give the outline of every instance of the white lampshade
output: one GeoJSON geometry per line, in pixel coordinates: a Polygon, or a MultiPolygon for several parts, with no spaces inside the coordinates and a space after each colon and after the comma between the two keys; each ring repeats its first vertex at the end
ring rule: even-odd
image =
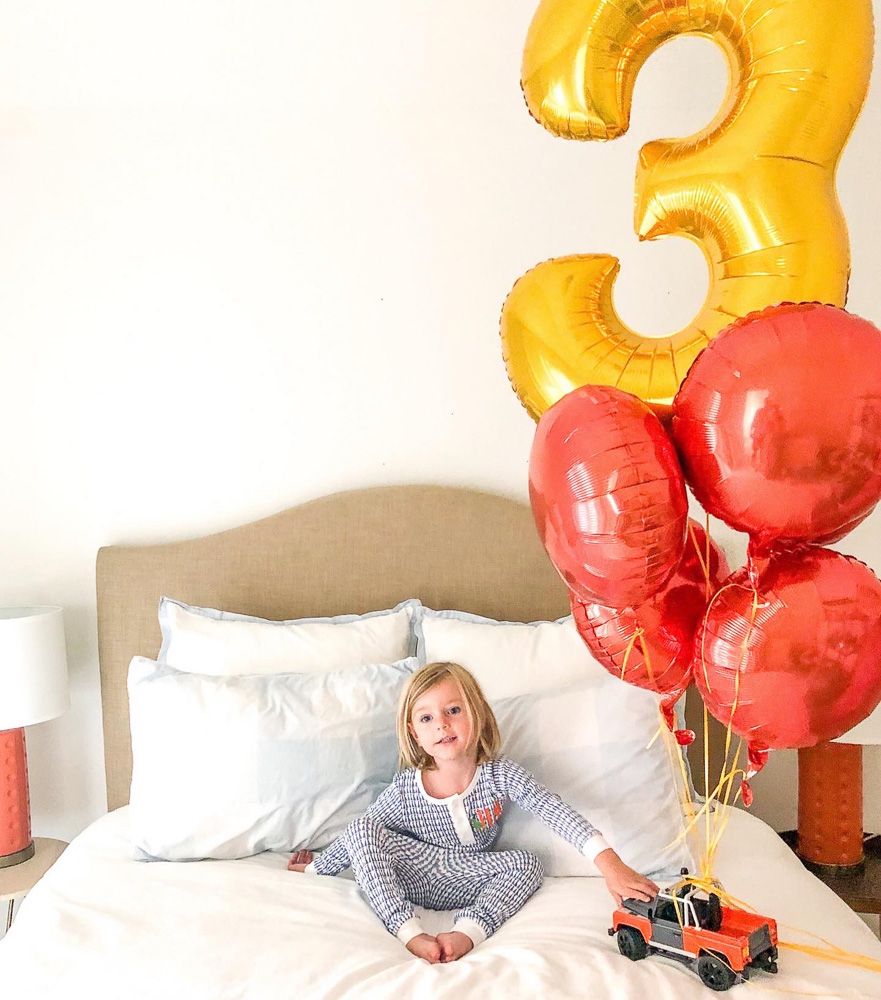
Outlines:
{"type": "Polygon", "coordinates": [[[57,607],[0,608],[0,731],[15,729],[43,722],[63,714],[69,707],[69,698],[66,653],[62,609],[57,607]]]}
{"type": "Polygon", "coordinates": [[[863,745],[881,745],[881,704],[868,717],[833,742],[863,745]]]}

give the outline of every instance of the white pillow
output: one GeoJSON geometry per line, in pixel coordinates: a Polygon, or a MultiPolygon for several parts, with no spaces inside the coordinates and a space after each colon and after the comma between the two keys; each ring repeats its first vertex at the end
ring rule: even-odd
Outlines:
{"type": "MultiPolygon", "coordinates": [[[[497,713],[503,739],[503,751],[585,815],[627,863],[645,872],[678,871],[680,864],[691,866],[690,850],[682,844],[667,852],[664,848],[683,829],[679,792],[682,781],[677,748],[671,752],[665,735],[659,736],[647,750],[661,723],[657,695],[621,681],[601,667],[579,636],[571,616],[551,622],[501,622],[456,611],[435,611],[421,606],[414,619],[419,663],[450,660],[461,664],[474,674],[497,713]]],[[[596,867],[531,816],[512,806],[500,839],[500,847],[529,849],[538,855],[550,876],[598,874],[596,867]]],[[[686,761],[686,796],[694,794],[686,761]]]]}
{"type": "Polygon", "coordinates": [[[325,847],[367,808],[393,777],[397,766],[396,709],[401,688],[418,663],[413,659],[316,674],[282,674],[221,677],[182,672],[142,657],[133,658],[128,675],[133,760],[131,815],[136,858],[172,860],[243,857],[263,851],[325,847]]]}
{"type": "Polygon", "coordinates": [[[343,615],[335,617],[274,621],[206,608],[193,607],[163,596],[158,607],[162,641],[158,659],[182,671],[223,676],[260,673],[323,672],[378,663],[391,663],[415,654],[415,642],[411,628],[411,619],[420,602],[414,599],[404,602],[389,610],[359,615],[343,615]]]}
{"type": "Polygon", "coordinates": [[[422,664],[438,661],[452,661],[464,666],[475,675],[489,700],[566,687],[602,670],[579,635],[570,616],[556,621],[543,621],[531,623],[503,622],[455,611],[434,611],[423,606],[419,608],[413,622],[416,639],[416,654],[422,664]]]}
{"type": "MultiPolygon", "coordinates": [[[[567,688],[496,701],[492,706],[500,727],[504,753],[533,773],[538,780],[589,820],[625,862],[638,871],[664,880],[678,875],[682,866],[695,870],[688,843],[678,838],[684,827],[676,780],[670,755],[678,752],[669,746],[673,734],[663,733],[648,750],[647,743],[659,726],[658,699],[653,693],[621,683],[603,671],[605,678],[590,678],[567,688]]],[[[599,875],[596,865],[548,829],[539,819],[511,803],[506,811],[496,849],[525,849],[537,856],[549,876],[599,875]]]]}

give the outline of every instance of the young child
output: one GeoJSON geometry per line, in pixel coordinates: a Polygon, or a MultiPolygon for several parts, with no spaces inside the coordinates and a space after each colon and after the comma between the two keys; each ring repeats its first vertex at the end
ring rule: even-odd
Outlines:
{"type": "Polygon", "coordinates": [[[522,850],[491,852],[505,804],[509,799],[537,816],[552,830],[595,861],[617,903],[625,896],[650,901],[659,887],[624,864],[594,827],[519,765],[499,754],[501,740],[495,718],[474,676],[459,664],[436,662],[415,671],[401,695],[397,725],[402,769],[369,809],[318,856],[306,850],[293,853],[288,869],[334,876],[350,866],[359,887],[385,926],[414,954],[432,963],[455,961],[497,930],[541,885],[543,874],[537,858],[522,850]],[[432,936],[424,932],[413,904],[433,909],[456,909],[452,931],[432,936]]]}

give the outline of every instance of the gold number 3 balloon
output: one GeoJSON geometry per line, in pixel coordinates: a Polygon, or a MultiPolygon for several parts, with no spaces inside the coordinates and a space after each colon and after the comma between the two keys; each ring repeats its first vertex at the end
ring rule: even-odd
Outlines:
{"type": "Polygon", "coordinates": [[[624,325],[612,306],[612,287],[620,264],[615,257],[597,254],[561,257],[540,264],[517,281],[502,310],[501,333],[508,374],[521,401],[536,421],[551,404],[580,384],[609,384],[639,396],[664,416],[692,361],[709,340],[737,317],[778,302],[814,300],[839,306],[845,303],[849,270],[848,236],[835,189],[836,165],[864,100],[872,65],[872,0],[542,0],[531,25],[524,51],[522,85],[530,113],[548,130],[565,138],[610,140],[626,132],[636,74],[653,51],[678,34],[696,34],[714,39],[729,57],[731,85],[719,114],[701,133],[685,139],[651,141],[641,149],[636,180],[635,228],[640,240],[676,235],[698,243],[709,263],[709,295],[692,323],[670,337],[645,337],[624,325]]]}

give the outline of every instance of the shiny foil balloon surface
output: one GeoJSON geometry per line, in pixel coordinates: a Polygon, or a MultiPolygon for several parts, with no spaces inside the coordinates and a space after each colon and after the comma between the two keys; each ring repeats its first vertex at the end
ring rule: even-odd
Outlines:
{"type": "Polygon", "coordinates": [[[704,508],[736,529],[752,534],[758,548],[786,547],[802,541],[830,542],[844,535],[871,511],[881,497],[881,332],[870,323],[835,307],[806,304],[772,307],[736,323],[719,335],[694,363],[675,400],[672,429],[688,483],[704,508]]]}
{"type": "MultiPolygon", "coordinates": [[[[626,326],[613,308],[613,284],[620,264],[614,256],[595,253],[561,257],[538,265],[517,281],[503,309],[501,327],[503,353],[510,380],[522,404],[535,419],[564,394],[587,382],[613,385],[637,395],[665,414],[688,368],[701,349],[732,320],[774,302],[815,300],[840,305],[845,304],[850,263],[847,231],[835,190],[836,165],[864,100],[871,71],[873,41],[872,0],[666,0],[652,3],[627,0],[542,0],[530,28],[523,53],[522,86],[531,115],[555,135],[583,140],[612,139],[627,131],[636,76],[648,57],[663,43],[682,34],[702,35],[717,42],[729,60],[731,87],[717,115],[700,133],[684,139],[657,139],[641,148],[635,183],[635,229],[640,241],[678,235],[696,242],[708,261],[709,285],[706,300],[693,322],[670,337],[649,338],[626,326]]],[[[582,211],[605,194],[590,187],[571,195],[582,211]]]]}
{"type": "Polygon", "coordinates": [[[754,592],[745,567],[735,572],[721,589],[695,642],[695,682],[712,716],[756,746],[774,749],[808,747],[841,736],[871,713],[881,699],[881,584],[871,570],[855,559],[823,548],[808,548],[798,553],[782,553],[765,563],[754,592]]]}
{"type": "Polygon", "coordinates": [[[543,416],[536,430],[529,463],[529,492],[535,522],[550,559],[571,592],[585,600],[620,607],[641,603],[658,590],[676,567],[684,550],[687,510],[684,482],[672,442],[651,410],[637,398],[610,387],[585,386],[565,396],[543,416]]]}
{"type": "Polygon", "coordinates": [[[637,607],[619,610],[585,602],[570,593],[570,605],[578,632],[594,656],[608,671],[626,682],[664,694],[682,695],[691,681],[694,637],[709,600],[730,572],[723,552],[712,540],[708,541],[704,529],[695,521],[690,519],[684,555],[673,574],[659,592],[637,607]]]}

